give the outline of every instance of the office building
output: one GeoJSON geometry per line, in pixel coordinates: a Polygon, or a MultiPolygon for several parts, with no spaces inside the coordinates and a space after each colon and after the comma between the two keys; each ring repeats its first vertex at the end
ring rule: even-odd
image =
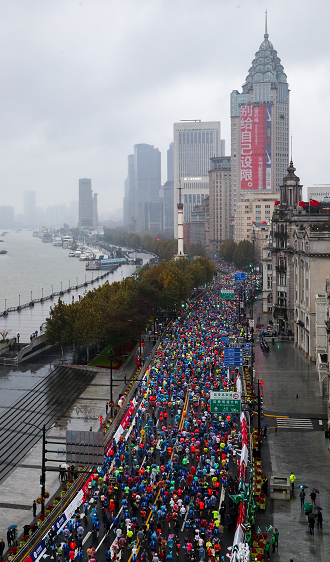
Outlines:
{"type": "Polygon", "coordinates": [[[36,204],[36,191],[24,191],[24,222],[25,226],[31,227],[36,226],[37,219],[36,204]]]}
{"type": "Polygon", "coordinates": [[[277,53],[269,39],[266,22],[264,39],[255,55],[242,89],[242,94],[235,90],[231,93],[230,107],[231,125],[231,144],[233,195],[233,211],[236,212],[236,204],[248,194],[265,193],[275,193],[279,192],[281,181],[286,174],[286,170],[289,160],[289,90],[286,74],[277,53]]]}
{"type": "Polygon", "coordinates": [[[235,242],[238,243],[241,241],[246,240],[253,241],[253,230],[254,226],[259,226],[269,223],[273,214],[275,202],[278,198],[278,194],[260,194],[258,197],[248,198],[248,196],[242,201],[237,203],[237,206],[235,216],[235,242]]]}
{"type": "Polygon", "coordinates": [[[208,186],[208,172],[210,168],[210,158],[223,155],[221,153],[224,148],[224,143],[221,143],[220,133],[221,129],[219,121],[210,122],[192,121],[183,121],[178,123],[174,123],[174,210],[174,237],[177,238],[178,232],[177,205],[179,201],[179,188],[181,188],[181,199],[184,205],[184,222],[189,222],[192,208],[196,205],[201,204],[204,198],[209,195],[208,186]]]}
{"type": "Polygon", "coordinates": [[[174,229],[174,215],[173,211],[174,207],[174,181],[168,181],[162,186],[163,206],[163,229],[168,237],[173,237],[174,229]]]}
{"type": "Polygon", "coordinates": [[[84,178],[79,180],[79,227],[93,227],[93,198],[91,184],[91,179],[84,178]]]}
{"type": "Polygon", "coordinates": [[[210,159],[209,182],[209,244],[211,258],[218,252],[219,246],[222,242],[230,237],[230,218],[232,214],[231,181],[231,157],[219,156],[210,159]]]}
{"type": "Polygon", "coordinates": [[[134,154],[130,154],[132,155],[128,155],[128,174],[125,183],[124,211],[124,227],[132,231],[135,231],[135,222],[136,224],[135,215],[134,186],[134,154]]]}
{"type": "Polygon", "coordinates": [[[14,207],[10,206],[0,206],[0,228],[4,230],[5,229],[10,229],[15,227],[15,220],[14,207]]]}
{"type": "Polygon", "coordinates": [[[134,147],[134,218],[136,222],[136,231],[145,231],[150,229],[154,229],[154,225],[159,223],[159,207],[149,204],[160,204],[159,192],[161,188],[161,154],[159,150],[152,145],[144,144],[136,144],[134,147]],[[155,218],[152,213],[156,214],[155,218]]]}
{"type": "Polygon", "coordinates": [[[98,195],[99,194],[95,193],[93,195],[93,228],[96,228],[98,224],[98,212],[97,199],[98,195]]]}
{"type": "Polygon", "coordinates": [[[308,196],[307,200],[308,202],[311,198],[320,202],[325,198],[330,198],[330,184],[313,184],[313,186],[307,188],[307,194],[308,196]]]}
{"type": "Polygon", "coordinates": [[[200,244],[207,252],[209,249],[209,197],[205,197],[200,205],[196,205],[193,210],[191,214],[190,226],[189,235],[189,244],[200,244]]]}
{"type": "Polygon", "coordinates": [[[174,142],[170,143],[169,147],[167,151],[167,181],[170,182],[174,182],[174,142]]]}

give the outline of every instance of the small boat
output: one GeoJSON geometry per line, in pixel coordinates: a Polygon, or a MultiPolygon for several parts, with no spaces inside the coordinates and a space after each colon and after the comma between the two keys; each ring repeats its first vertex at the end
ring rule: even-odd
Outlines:
{"type": "Polygon", "coordinates": [[[71,251],[70,251],[68,255],[68,257],[75,257],[75,252],[71,251]]]}
{"type": "Polygon", "coordinates": [[[0,240],[0,244],[2,242],[4,242],[4,240],[0,240]]]}
{"type": "Polygon", "coordinates": [[[75,252],[75,256],[76,258],[80,258],[81,254],[81,250],[76,250],[75,252]]]}
{"type": "Polygon", "coordinates": [[[0,250],[0,254],[7,254],[7,250],[0,250]]]}

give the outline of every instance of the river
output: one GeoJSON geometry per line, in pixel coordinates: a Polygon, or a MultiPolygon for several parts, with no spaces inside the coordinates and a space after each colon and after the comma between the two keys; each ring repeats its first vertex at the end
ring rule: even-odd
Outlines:
{"type": "MultiPolygon", "coordinates": [[[[103,272],[85,270],[86,262],[77,259],[68,257],[69,250],[54,246],[49,243],[44,243],[37,237],[32,237],[32,231],[23,230],[19,232],[9,231],[6,236],[1,237],[0,249],[5,249],[8,253],[0,256],[0,311],[30,302],[33,299],[44,297],[68,288],[91,280],[103,272]]],[[[30,335],[33,331],[38,330],[49,314],[50,307],[56,302],[58,297],[43,303],[38,303],[33,307],[24,309],[19,312],[11,312],[6,316],[0,318],[0,331],[10,330],[9,336],[14,337],[19,331],[22,342],[28,342],[30,335]]],[[[73,297],[76,299],[85,292],[107,281],[112,282],[121,280],[125,277],[132,275],[136,269],[135,265],[126,264],[121,266],[98,283],[66,293],[61,297],[63,301],[69,303],[73,297]]],[[[150,259],[150,254],[135,254],[142,258],[144,263],[150,259]]]]}

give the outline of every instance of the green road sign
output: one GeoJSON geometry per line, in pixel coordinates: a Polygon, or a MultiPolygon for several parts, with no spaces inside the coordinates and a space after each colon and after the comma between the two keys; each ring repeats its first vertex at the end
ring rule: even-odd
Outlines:
{"type": "Polygon", "coordinates": [[[241,413],[241,398],[240,393],[236,392],[220,392],[210,391],[210,405],[211,413],[241,413]]]}
{"type": "Polygon", "coordinates": [[[221,294],[220,295],[222,299],[229,300],[235,300],[235,293],[234,291],[226,290],[221,290],[221,294]]]}

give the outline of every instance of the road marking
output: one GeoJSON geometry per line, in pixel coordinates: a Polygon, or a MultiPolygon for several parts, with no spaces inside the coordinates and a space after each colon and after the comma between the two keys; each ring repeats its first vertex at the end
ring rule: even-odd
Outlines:
{"type": "Polygon", "coordinates": [[[88,539],[89,537],[92,533],[93,532],[88,532],[84,538],[82,542],[82,545],[84,545],[88,539]]]}
{"type": "Polygon", "coordinates": [[[307,419],[289,418],[285,419],[281,418],[276,418],[277,424],[277,426],[281,428],[300,429],[308,429],[312,430],[313,429],[313,425],[311,419],[307,419]]]}

